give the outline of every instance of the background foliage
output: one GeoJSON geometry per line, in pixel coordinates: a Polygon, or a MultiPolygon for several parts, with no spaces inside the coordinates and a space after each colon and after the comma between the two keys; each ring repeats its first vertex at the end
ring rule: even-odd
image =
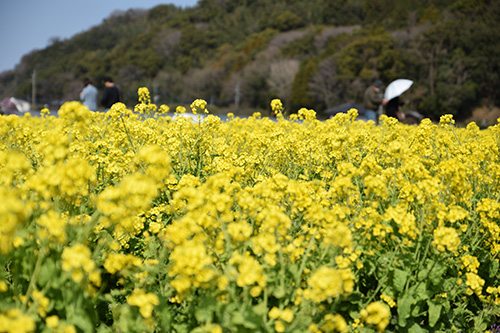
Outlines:
{"type": "Polygon", "coordinates": [[[327,108],[347,102],[360,102],[365,88],[377,77],[387,84],[398,77],[415,80],[415,85],[406,95],[408,110],[416,110],[436,120],[441,114],[453,114],[458,120],[468,118],[474,108],[500,106],[500,72],[497,57],[500,53],[499,34],[500,2],[490,0],[435,0],[431,1],[357,0],[328,1],[316,0],[271,1],[267,0],[200,0],[195,7],[183,9],[170,5],[161,5],[149,10],[132,9],[125,12],[116,12],[98,25],[67,40],[53,39],[49,47],[26,54],[15,69],[0,74],[0,89],[5,97],[12,96],[31,100],[31,78],[33,71],[37,71],[37,102],[58,107],[63,101],[77,99],[82,79],[88,75],[102,89],[104,76],[111,75],[123,90],[126,104],[131,105],[135,99],[135,86],[150,86],[157,103],[189,103],[196,98],[204,98],[212,104],[222,108],[234,103],[254,109],[266,109],[271,98],[282,98],[288,112],[295,112],[302,106],[313,108],[319,112],[327,108]],[[278,73],[286,73],[286,77],[272,78],[272,66],[278,73]],[[237,86],[242,97],[235,100],[237,86]],[[284,79],[284,84],[275,84],[284,79]]]}

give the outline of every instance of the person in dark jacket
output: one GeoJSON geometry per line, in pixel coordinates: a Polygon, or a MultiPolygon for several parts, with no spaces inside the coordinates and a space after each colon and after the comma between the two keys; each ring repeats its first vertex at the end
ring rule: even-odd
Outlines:
{"type": "Polygon", "coordinates": [[[363,105],[365,111],[365,115],[367,120],[373,120],[376,124],[377,120],[377,110],[380,104],[384,105],[388,102],[381,96],[380,89],[382,85],[382,81],[376,80],[371,86],[367,88],[364,94],[363,105]]]}
{"type": "Polygon", "coordinates": [[[120,94],[121,96],[120,91],[113,81],[114,80],[110,77],[106,77],[104,81],[105,85],[105,87],[102,98],[101,99],[101,104],[108,110],[110,109],[112,105],[116,103],[121,101],[120,94]]]}
{"type": "Polygon", "coordinates": [[[393,117],[397,119],[402,120],[403,119],[403,115],[400,111],[400,106],[404,105],[404,103],[400,101],[399,97],[394,97],[387,102],[385,112],[388,117],[393,117]]]}

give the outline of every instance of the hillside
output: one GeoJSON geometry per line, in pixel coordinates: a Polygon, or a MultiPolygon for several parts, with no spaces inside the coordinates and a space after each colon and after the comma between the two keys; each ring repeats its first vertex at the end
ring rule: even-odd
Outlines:
{"type": "Polygon", "coordinates": [[[197,7],[182,9],[169,5],[160,5],[148,11],[135,9],[115,13],[100,24],[67,40],[54,40],[50,46],[26,55],[15,69],[0,74],[1,99],[10,96],[31,100],[31,76],[35,69],[37,74],[37,102],[55,107],[63,101],[78,99],[82,78],[89,76],[102,90],[102,78],[110,74],[123,90],[126,104],[131,108],[137,101],[137,87],[146,86],[151,90],[157,103],[172,105],[189,103],[196,98],[204,98],[212,105],[211,109],[222,111],[229,106],[236,114],[255,109],[267,110],[271,98],[282,98],[287,112],[295,112],[301,107],[313,108],[319,112],[329,107],[348,102],[360,101],[364,90],[376,77],[386,84],[397,78],[407,78],[416,82],[404,96],[407,110],[416,110],[434,119],[447,112],[461,119],[468,118],[474,108],[500,106],[500,70],[497,56],[500,52],[500,2],[491,0],[477,1],[470,0],[400,1],[379,0],[371,1],[355,0],[331,1],[199,0],[197,7]]]}

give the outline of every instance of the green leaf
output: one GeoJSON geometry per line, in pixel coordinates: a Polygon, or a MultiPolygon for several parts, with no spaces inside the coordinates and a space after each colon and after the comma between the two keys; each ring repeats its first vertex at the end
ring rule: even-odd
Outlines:
{"type": "Polygon", "coordinates": [[[490,265],[490,270],[489,274],[490,278],[496,277],[498,273],[499,267],[500,265],[498,261],[492,261],[490,265]]]}
{"type": "Polygon", "coordinates": [[[213,314],[216,308],[216,304],[214,300],[214,299],[207,297],[202,297],[198,306],[194,313],[197,320],[199,322],[205,323],[212,322],[213,318],[213,314]]]}
{"type": "MultiPolygon", "coordinates": [[[[246,328],[253,329],[257,328],[257,325],[252,320],[252,319],[256,319],[251,316],[246,317],[239,312],[235,312],[232,316],[231,322],[236,325],[245,327],[246,328]]],[[[248,315],[248,311],[244,314],[248,315]]]]}
{"type": "Polygon", "coordinates": [[[237,325],[242,325],[244,323],[245,319],[241,313],[239,312],[234,312],[232,315],[231,319],[231,323],[237,325]]]}
{"type": "Polygon", "coordinates": [[[432,292],[429,292],[425,283],[421,282],[414,285],[409,289],[409,293],[414,296],[415,300],[425,300],[432,296],[432,292]]]}
{"type": "Polygon", "coordinates": [[[436,302],[432,300],[428,300],[427,303],[429,307],[429,326],[432,327],[436,324],[439,319],[442,307],[443,307],[442,304],[436,303],[436,302]]]}
{"type": "Polygon", "coordinates": [[[277,299],[281,298],[285,296],[286,292],[285,288],[281,286],[280,286],[274,290],[273,294],[277,299]]]}
{"type": "Polygon", "coordinates": [[[56,266],[55,261],[51,258],[47,258],[43,265],[41,266],[39,275],[38,276],[38,283],[42,288],[50,283],[54,289],[60,287],[61,281],[56,277],[60,277],[60,273],[56,271],[56,266]]]}
{"type": "Polygon", "coordinates": [[[422,306],[425,305],[420,302],[416,302],[412,307],[411,315],[413,318],[421,316],[422,306]]]}
{"type": "Polygon", "coordinates": [[[259,304],[253,307],[253,310],[255,314],[260,315],[266,315],[268,311],[267,307],[265,303],[266,302],[260,302],[259,304]]]}
{"type": "Polygon", "coordinates": [[[417,287],[415,296],[417,299],[424,300],[428,299],[428,298],[433,296],[431,292],[430,294],[425,283],[420,283],[417,287]]]}
{"type": "Polygon", "coordinates": [[[299,279],[299,275],[298,268],[296,264],[290,264],[287,268],[289,272],[295,281],[299,279]]]}
{"type": "Polygon", "coordinates": [[[417,276],[418,280],[421,281],[428,278],[428,276],[432,261],[429,260],[427,263],[426,267],[421,269],[418,273],[417,276]]]}
{"type": "Polygon", "coordinates": [[[442,284],[444,275],[445,271],[446,273],[446,268],[447,267],[442,264],[437,262],[433,267],[432,266],[430,261],[429,264],[429,268],[431,268],[432,267],[432,269],[429,274],[429,279],[433,285],[438,285],[442,284]]]}
{"type": "Polygon", "coordinates": [[[400,293],[402,292],[404,288],[409,275],[409,273],[405,271],[397,269],[394,270],[394,275],[393,282],[395,290],[400,293]]]}
{"type": "Polygon", "coordinates": [[[425,330],[416,323],[415,323],[409,328],[408,332],[411,333],[426,333],[427,331],[425,330]]]}
{"type": "Polygon", "coordinates": [[[198,322],[203,323],[207,323],[212,321],[213,317],[213,312],[211,308],[201,307],[195,310],[195,317],[198,322]]]}
{"type": "Polygon", "coordinates": [[[414,299],[407,294],[406,294],[402,296],[404,297],[399,298],[397,304],[398,320],[398,324],[403,327],[405,327],[407,323],[406,324],[406,319],[410,317],[411,307],[414,302],[414,299]]]}
{"type": "Polygon", "coordinates": [[[480,332],[485,332],[487,328],[487,326],[488,324],[484,322],[477,324],[475,324],[475,328],[474,326],[475,331],[480,332]]]}
{"type": "Polygon", "coordinates": [[[94,326],[85,313],[79,313],[69,318],[70,322],[80,329],[84,332],[91,332],[94,330],[94,326]]]}
{"type": "Polygon", "coordinates": [[[174,324],[173,327],[174,327],[174,331],[178,333],[185,333],[189,332],[189,326],[186,324],[174,324]]]}

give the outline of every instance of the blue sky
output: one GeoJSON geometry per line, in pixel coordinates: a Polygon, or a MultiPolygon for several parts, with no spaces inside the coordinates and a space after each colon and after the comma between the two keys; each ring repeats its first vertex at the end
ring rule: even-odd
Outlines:
{"type": "Polygon", "coordinates": [[[132,8],[140,8],[149,9],[160,4],[173,4],[182,8],[196,6],[197,0],[172,0],[168,1],[148,0],[26,0],[0,0],[0,72],[13,69],[20,61],[23,56],[35,49],[42,49],[49,45],[50,39],[57,37],[63,40],[99,24],[116,9],[125,10],[132,8]]]}

